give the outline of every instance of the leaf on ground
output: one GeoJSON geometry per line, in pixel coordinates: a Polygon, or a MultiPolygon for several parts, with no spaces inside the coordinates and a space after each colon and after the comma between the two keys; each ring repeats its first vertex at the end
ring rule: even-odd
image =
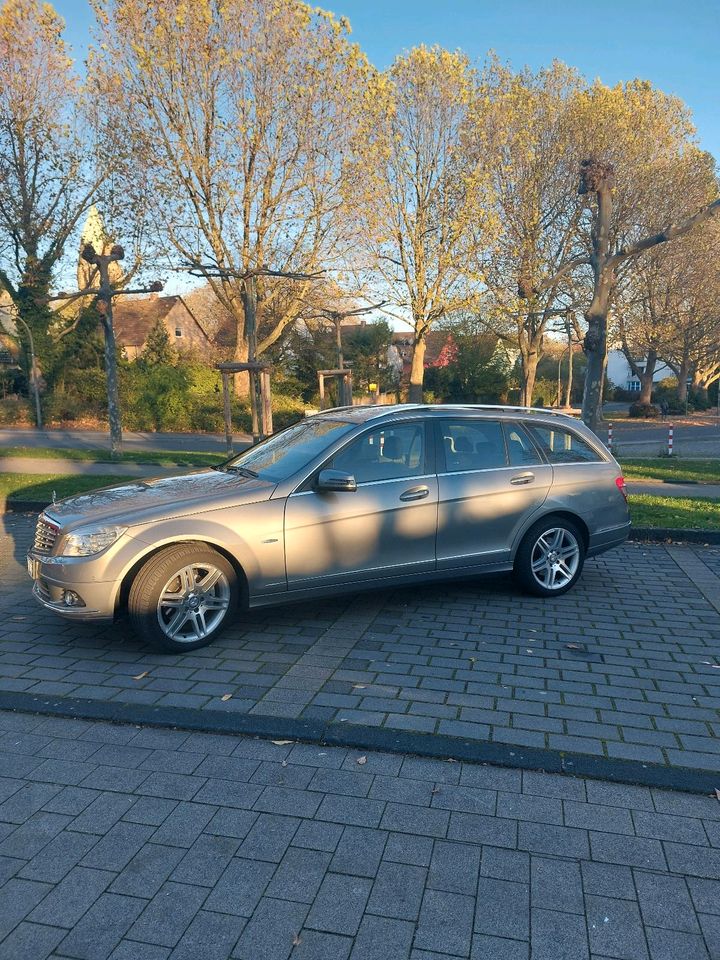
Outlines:
{"type": "Polygon", "coordinates": [[[302,941],[301,937],[299,934],[295,934],[293,937],[292,943],[293,947],[300,945],[302,941]]]}
{"type": "Polygon", "coordinates": [[[358,758],[357,757],[356,763],[359,765],[363,765],[367,763],[367,758],[366,756],[362,756],[358,758]]]}
{"type": "Polygon", "coordinates": [[[221,697],[221,701],[225,702],[231,699],[232,698],[232,694],[228,693],[226,694],[225,694],[221,697]]]}
{"type": "Polygon", "coordinates": [[[361,684],[354,684],[353,687],[353,689],[366,689],[366,686],[361,684]]]}
{"type": "Polygon", "coordinates": [[[137,680],[141,680],[145,678],[149,675],[149,671],[145,671],[141,673],[132,677],[132,679],[137,680]]]}
{"type": "Polygon", "coordinates": [[[583,651],[587,649],[586,645],[581,643],[569,643],[565,645],[567,649],[574,650],[578,650],[583,651]]]}
{"type": "Polygon", "coordinates": [[[275,740],[271,741],[274,745],[281,746],[288,745],[294,743],[294,741],[292,740],[275,740]]]}
{"type": "Polygon", "coordinates": [[[720,800],[720,789],[715,789],[715,797],[719,802],[720,800]]]}
{"type": "Polygon", "coordinates": [[[477,658],[473,657],[470,657],[469,660],[470,663],[474,663],[477,662],[477,658]]]}

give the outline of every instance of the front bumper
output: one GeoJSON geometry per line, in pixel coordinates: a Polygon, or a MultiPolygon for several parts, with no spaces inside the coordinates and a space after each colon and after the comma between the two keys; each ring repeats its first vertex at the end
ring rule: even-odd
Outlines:
{"type": "Polygon", "coordinates": [[[73,621],[113,621],[115,613],[116,581],[95,581],[81,582],[76,578],[77,566],[48,561],[47,558],[35,556],[31,553],[28,557],[28,569],[33,581],[32,594],[36,601],[44,608],[73,621]],[[82,599],[84,606],[68,606],[64,601],[64,595],[67,590],[75,591],[82,599]]]}

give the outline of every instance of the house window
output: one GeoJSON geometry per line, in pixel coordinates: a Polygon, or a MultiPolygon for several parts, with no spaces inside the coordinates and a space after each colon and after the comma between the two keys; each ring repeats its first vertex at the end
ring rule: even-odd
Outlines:
{"type": "Polygon", "coordinates": [[[177,327],[175,329],[175,336],[178,337],[182,337],[182,332],[181,328],[177,327]]]}
{"type": "Polygon", "coordinates": [[[641,388],[640,380],[635,379],[633,380],[627,380],[627,390],[630,392],[639,392],[641,388]]]}

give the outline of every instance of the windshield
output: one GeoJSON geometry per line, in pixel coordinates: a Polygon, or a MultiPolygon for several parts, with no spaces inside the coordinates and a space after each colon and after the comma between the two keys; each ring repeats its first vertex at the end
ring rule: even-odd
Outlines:
{"type": "Polygon", "coordinates": [[[313,417],[300,422],[250,448],[228,462],[223,469],[243,472],[276,482],[291,476],[308,464],[336,440],[354,429],[354,424],[346,422],[313,417]]]}

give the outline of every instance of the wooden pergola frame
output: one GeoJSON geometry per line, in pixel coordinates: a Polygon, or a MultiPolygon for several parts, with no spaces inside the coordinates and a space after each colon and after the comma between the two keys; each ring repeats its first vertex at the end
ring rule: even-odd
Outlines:
{"type": "Polygon", "coordinates": [[[261,423],[257,424],[256,404],[252,404],[254,415],[252,428],[254,442],[264,439],[273,433],[270,376],[271,364],[257,361],[217,363],[216,367],[221,373],[223,385],[224,416],[227,452],[229,456],[233,454],[232,412],[230,379],[234,374],[245,372],[249,374],[250,397],[257,397],[259,391],[261,401],[260,405],[261,423]]]}
{"type": "Polygon", "coordinates": [[[319,386],[320,408],[325,410],[325,380],[331,378],[337,378],[339,382],[339,406],[352,406],[353,401],[352,394],[352,371],[346,367],[341,369],[319,370],[317,372],[319,386]]]}

